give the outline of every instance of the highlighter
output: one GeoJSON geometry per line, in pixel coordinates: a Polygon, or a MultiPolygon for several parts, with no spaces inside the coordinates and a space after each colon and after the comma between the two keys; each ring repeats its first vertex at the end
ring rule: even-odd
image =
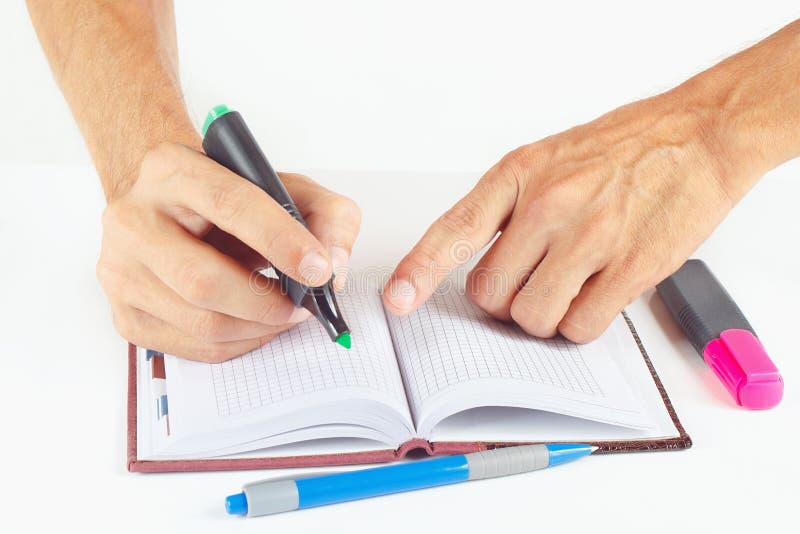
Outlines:
{"type": "Polygon", "coordinates": [[[668,309],[690,341],[731,395],[739,406],[749,409],[767,409],[776,406],[781,400],[784,386],[782,377],[740,309],[704,262],[694,259],[688,261],[675,273],[657,285],[657,290],[668,309]]]}
{"type": "MultiPolygon", "coordinates": [[[[278,203],[296,220],[306,227],[305,222],[286,189],[255,140],[240,113],[230,110],[225,104],[214,107],[209,113],[202,128],[203,141],[202,146],[207,156],[228,169],[258,186],[278,203]]],[[[333,278],[321,287],[308,287],[275,269],[283,291],[287,294],[297,308],[303,307],[310,311],[322,325],[332,340],[347,349],[351,347],[350,331],[343,318],[333,290],[332,282],[333,278]]]]}

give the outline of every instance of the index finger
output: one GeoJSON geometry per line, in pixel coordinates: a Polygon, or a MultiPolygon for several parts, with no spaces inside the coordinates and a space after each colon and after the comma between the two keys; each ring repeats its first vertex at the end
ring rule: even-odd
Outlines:
{"type": "Polygon", "coordinates": [[[397,266],[391,278],[384,289],[384,302],[389,310],[396,314],[403,315],[411,312],[428,299],[441,282],[458,266],[470,260],[473,255],[490,241],[513,211],[518,191],[516,178],[502,165],[498,165],[486,173],[470,192],[434,222],[421,239],[397,266]]]}
{"type": "Polygon", "coordinates": [[[302,283],[311,286],[320,286],[332,277],[332,267],[328,253],[319,241],[300,223],[260,188],[201,154],[185,147],[177,147],[175,153],[167,156],[179,158],[179,165],[160,185],[159,195],[162,203],[166,203],[168,209],[177,205],[191,210],[226,232],[236,237],[259,253],[281,272],[302,283]]]}

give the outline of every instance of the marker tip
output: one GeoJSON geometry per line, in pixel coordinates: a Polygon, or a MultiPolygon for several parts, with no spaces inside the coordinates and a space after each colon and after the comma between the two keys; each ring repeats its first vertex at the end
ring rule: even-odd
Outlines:
{"type": "Polygon", "coordinates": [[[338,344],[347,349],[350,349],[352,345],[351,342],[351,337],[349,331],[339,335],[335,340],[338,344]]]}

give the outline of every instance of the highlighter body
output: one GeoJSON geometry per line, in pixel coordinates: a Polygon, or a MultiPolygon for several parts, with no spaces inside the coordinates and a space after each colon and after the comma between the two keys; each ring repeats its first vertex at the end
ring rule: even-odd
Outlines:
{"type": "Polygon", "coordinates": [[[783,392],[783,380],[748,321],[731,297],[704,262],[694,259],[688,261],[677,271],[658,285],[657,290],[669,311],[681,327],[689,340],[738,404],[749,409],[766,409],[774,407],[780,402],[783,392]]]}
{"type": "MultiPolygon", "coordinates": [[[[208,157],[259,187],[281,206],[297,221],[305,227],[306,223],[277,174],[272,167],[245,123],[240,113],[230,110],[225,106],[217,106],[210,112],[203,129],[203,139],[202,146],[208,157]]],[[[332,279],[320,287],[308,287],[295,280],[285,273],[275,269],[282,290],[292,301],[297,308],[306,308],[317,318],[332,340],[346,348],[350,348],[350,331],[343,318],[333,290],[332,279]]]]}

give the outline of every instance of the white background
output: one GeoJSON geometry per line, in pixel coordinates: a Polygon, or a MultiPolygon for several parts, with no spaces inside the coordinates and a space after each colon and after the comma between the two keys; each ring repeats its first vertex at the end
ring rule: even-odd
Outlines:
{"type": "MultiPolygon", "coordinates": [[[[660,531],[718,525],[721,531],[797,529],[800,465],[793,447],[800,437],[800,364],[796,342],[800,230],[795,203],[800,193],[800,164],[794,161],[768,174],[699,251],[737,299],[783,373],[787,391],[780,407],[764,413],[737,409],[667,316],[659,298],[648,292],[629,309],[695,446],[684,452],[598,457],[532,475],[442,488],[254,520],[225,518],[221,498],[266,472],[136,475],[125,473],[125,344],[113,331],[108,306],[94,278],[103,198],[80,137],[53,81],[20,1],[0,4],[0,60],[3,127],[0,131],[0,214],[2,305],[0,309],[0,374],[2,531],[77,528],[88,531],[384,531],[439,530],[660,531]]],[[[395,2],[182,2],[176,6],[183,79],[190,110],[199,124],[209,106],[223,101],[241,110],[278,169],[303,171],[358,200],[364,211],[364,226],[353,261],[358,265],[393,263],[428,224],[507,150],[590,119],[621,104],[662,91],[800,17],[797,2],[547,2],[395,2]]]]}

